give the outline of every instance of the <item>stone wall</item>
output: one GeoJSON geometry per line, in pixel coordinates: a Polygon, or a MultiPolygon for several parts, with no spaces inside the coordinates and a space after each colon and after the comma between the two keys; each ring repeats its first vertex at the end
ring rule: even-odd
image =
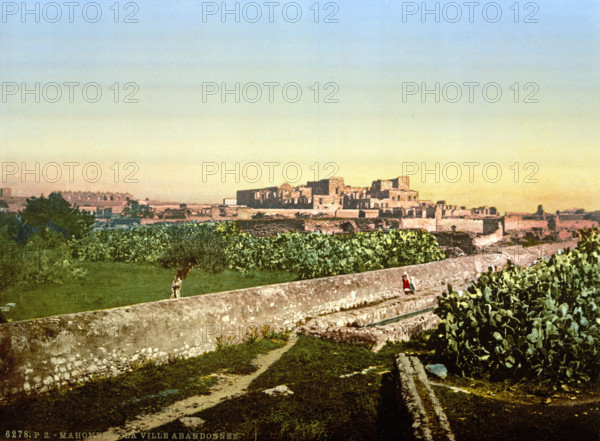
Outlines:
{"type": "Polygon", "coordinates": [[[502,226],[498,226],[497,230],[491,234],[480,236],[474,238],[473,242],[476,247],[480,249],[484,249],[502,241],[504,237],[502,226]]]}
{"type": "Polygon", "coordinates": [[[241,231],[248,232],[258,237],[269,236],[274,236],[278,234],[283,234],[292,231],[304,231],[304,219],[286,219],[284,220],[242,220],[236,222],[241,231]]]}
{"type": "Polygon", "coordinates": [[[504,224],[503,222],[504,218],[499,217],[497,218],[485,218],[481,221],[483,221],[483,234],[488,235],[496,233],[499,228],[502,232],[504,229],[504,224]]]}
{"type": "Polygon", "coordinates": [[[528,230],[535,228],[545,230],[549,229],[547,220],[528,219],[524,219],[519,216],[506,216],[504,223],[505,232],[528,230]]]}
{"type": "Polygon", "coordinates": [[[475,253],[477,249],[474,243],[475,235],[471,233],[456,231],[457,232],[449,231],[444,232],[432,232],[441,248],[459,248],[467,255],[475,253]]]}
{"type": "MultiPolygon", "coordinates": [[[[136,305],[113,309],[58,316],[0,325],[0,403],[28,394],[42,393],[54,388],[84,382],[96,376],[117,376],[132,369],[137,364],[151,361],[161,363],[173,358],[189,358],[214,349],[219,338],[240,343],[251,331],[267,326],[275,330],[291,329],[313,317],[384,301],[401,296],[401,274],[407,271],[420,291],[443,290],[445,280],[459,278],[468,279],[492,265],[501,266],[509,259],[515,260],[508,249],[506,253],[492,255],[484,254],[407,267],[254,288],[136,305]]],[[[575,242],[528,248],[520,252],[553,254],[556,250],[576,246],[575,242]]]]}
{"type": "Polygon", "coordinates": [[[457,218],[453,219],[452,218],[448,219],[439,219],[437,222],[437,231],[451,231],[454,229],[457,231],[469,232],[473,233],[482,234],[484,233],[484,226],[483,219],[463,219],[457,218]]]}
{"type": "Polygon", "coordinates": [[[289,219],[267,220],[241,220],[236,222],[242,231],[250,233],[258,237],[271,236],[291,232],[317,232],[329,234],[339,234],[351,232],[365,232],[389,228],[402,228],[399,220],[375,218],[377,219],[353,218],[351,219],[289,219]]]}
{"type": "Polygon", "coordinates": [[[406,229],[423,229],[432,232],[437,231],[437,223],[436,219],[430,218],[404,218],[399,220],[400,222],[401,228],[406,229]]]}
{"type": "Polygon", "coordinates": [[[558,223],[559,228],[563,229],[574,230],[578,230],[583,228],[587,228],[598,227],[599,223],[595,221],[591,220],[559,220],[559,225],[558,223]]]}

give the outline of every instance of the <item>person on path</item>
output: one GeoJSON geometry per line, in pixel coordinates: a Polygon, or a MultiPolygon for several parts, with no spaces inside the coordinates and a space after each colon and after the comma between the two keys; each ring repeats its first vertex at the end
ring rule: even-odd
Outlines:
{"type": "Polygon", "coordinates": [[[410,280],[407,273],[405,272],[402,277],[403,281],[403,287],[404,293],[408,295],[413,294],[415,290],[414,286],[410,280]]]}

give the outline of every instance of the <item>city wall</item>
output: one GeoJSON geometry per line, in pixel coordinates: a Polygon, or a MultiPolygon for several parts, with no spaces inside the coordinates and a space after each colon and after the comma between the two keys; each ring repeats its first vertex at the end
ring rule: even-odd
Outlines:
{"type": "Polygon", "coordinates": [[[485,219],[446,219],[438,220],[431,218],[405,218],[401,219],[383,218],[350,218],[346,219],[287,219],[265,220],[241,220],[237,221],[238,226],[243,230],[258,236],[269,236],[293,231],[308,232],[320,231],[331,233],[341,233],[346,231],[345,226],[349,223],[355,226],[355,231],[370,231],[376,226],[386,226],[403,229],[422,229],[432,232],[451,232],[453,225],[457,231],[479,234],[488,234],[494,232],[498,227],[500,220],[491,219],[491,224],[485,219]]]}
{"type": "Polygon", "coordinates": [[[558,224],[560,228],[565,229],[574,230],[578,230],[583,228],[587,228],[598,227],[598,222],[593,220],[560,220],[558,224]]]}
{"type": "Polygon", "coordinates": [[[548,221],[543,219],[523,219],[522,217],[518,217],[506,216],[504,222],[504,226],[505,232],[519,231],[536,229],[540,229],[546,232],[549,228],[548,225],[548,221]]]}
{"type": "Polygon", "coordinates": [[[437,220],[437,231],[452,231],[454,230],[459,231],[470,232],[480,234],[484,234],[484,226],[483,219],[470,219],[450,218],[448,219],[441,219],[437,220]]]}
{"type": "Polygon", "coordinates": [[[215,349],[218,341],[240,342],[254,330],[267,326],[274,330],[289,330],[314,317],[387,300],[401,295],[401,274],[407,270],[420,291],[444,291],[447,282],[459,278],[467,280],[491,266],[502,266],[508,259],[526,264],[543,254],[550,255],[560,249],[577,246],[575,241],[528,248],[512,247],[499,254],[481,254],[408,267],[304,281],[136,305],[113,309],[58,316],[0,325],[0,402],[7,402],[12,399],[90,380],[95,377],[118,376],[145,362],[163,363],[173,359],[193,357],[215,349]]]}

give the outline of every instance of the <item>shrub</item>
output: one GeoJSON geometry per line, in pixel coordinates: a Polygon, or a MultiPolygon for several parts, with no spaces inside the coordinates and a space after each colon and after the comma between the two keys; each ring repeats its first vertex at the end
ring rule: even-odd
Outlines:
{"type": "Polygon", "coordinates": [[[27,244],[21,250],[23,266],[22,275],[22,280],[39,284],[48,283],[52,283],[59,284],[72,277],[83,277],[84,271],[73,263],[71,253],[67,242],[62,235],[46,227],[41,230],[30,238],[27,244]]]}
{"type": "Polygon", "coordinates": [[[241,271],[264,270],[286,271],[299,274],[300,278],[305,279],[353,273],[423,263],[443,259],[444,255],[433,235],[422,230],[393,230],[387,233],[382,232],[362,233],[339,236],[320,234],[287,233],[272,237],[259,238],[247,233],[240,233],[235,224],[227,222],[204,224],[193,223],[175,226],[145,226],[129,231],[118,230],[97,232],[72,242],[73,255],[79,259],[93,261],[113,261],[133,263],[160,263],[178,237],[185,236],[189,242],[206,234],[216,232],[226,243],[227,267],[241,271]]]}
{"type": "Polygon", "coordinates": [[[5,231],[0,229],[0,292],[21,280],[23,265],[22,254],[18,246],[5,231]]]}
{"type": "Polygon", "coordinates": [[[435,312],[442,320],[432,338],[437,354],[463,376],[488,373],[494,377],[508,378],[539,377],[562,381],[587,380],[591,377],[598,377],[600,369],[600,236],[596,229],[582,232],[582,239],[577,248],[569,252],[557,254],[549,260],[543,260],[533,267],[521,268],[511,263],[502,271],[495,272],[491,269],[485,273],[463,293],[458,293],[449,286],[448,291],[439,300],[435,312]]]}

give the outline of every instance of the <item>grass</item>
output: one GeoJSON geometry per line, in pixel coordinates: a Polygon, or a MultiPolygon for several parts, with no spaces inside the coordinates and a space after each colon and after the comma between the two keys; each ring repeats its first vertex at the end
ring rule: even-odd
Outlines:
{"type": "Polygon", "coordinates": [[[149,364],[130,373],[113,378],[97,379],[76,388],[55,391],[41,397],[26,399],[12,405],[0,407],[0,433],[17,428],[26,428],[30,431],[49,432],[71,431],[76,432],[103,430],[113,426],[122,425],[126,420],[141,414],[159,410],[177,401],[196,395],[208,394],[211,386],[218,381],[212,374],[220,372],[231,374],[247,375],[256,369],[252,361],[258,354],[265,353],[284,345],[285,341],[273,339],[262,339],[253,343],[246,343],[231,347],[226,350],[207,353],[189,360],[179,360],[160,366],[149,364]]]}
{"type": "Polygon", "coordinates": [[[444,387],[434,387],[435,391],[449,419],[451,426],[459,441],[487,441],[572,440],[597,440],[600,435],[600,403],[568,406],[556,406],[524,404],[452,391],[444,387]]]}
{"type": "MultiPolygon", "coordinates": [[[[516,382],[506,381],[492,381],[488,378],[464,378],[451,373],[445,380],[435,379],[434,390],[449,420],[458,441],[522,441],[539,440],[568,441],[575,439],[588,440],[600,438],[600,384],[599,380],[578,386],[579,390],[565,384],[561,387],[550,382],[525,379],[516,382]]],[[[408,342],[395,343],[388,348],[419,357],[424,364],[439,362],[427,340],[434,331],[426,331],[415,336],[408,342]]]]}
{"type": "MultiPolygon", "coordinates": [[[[17,307],[4,315],[9,319],[14,321],[71,313],[124,306],[167,299],[170,294],[170,287],[174,273],[170,270],[139,264],[92,262],[84,262],[80,264],[86,271],[86,275],[81,279],[74,279],[59,285],[46,284],[42,285],[30,284],[21,284],[10,288],[0,294],[0,306],[9,303],[16,303],[17,307]]],[[[215,275],[207,274],[193,270],[183,284],[182,296],[190,296],[293,281],[297,277],[290,273],[270,271],[258,271],[247,273],[228,271],[215,275]]]]}
{"type": "MultiPolygon", "coordinates": [[[[377,354],[363,347],[300,336],[297,344],[287,352],[266,372],[260,376],[250,385],[248,394],[232,399],[200,412],[196,416],[207,421],[200,430],[205,433],[236,433],[243,440],[342,440],[346,441],[408,439],[407,418],[399,413],[395,396],[395,389],[390,371],[393,359],[391,352],[385,350],[377,354]],[[284,384],[295,394],[270,396],[261,391],[284,384]]],[[[155,432],[182,433],[190,431],[177,421],[160,428],[155,432]]]]}

